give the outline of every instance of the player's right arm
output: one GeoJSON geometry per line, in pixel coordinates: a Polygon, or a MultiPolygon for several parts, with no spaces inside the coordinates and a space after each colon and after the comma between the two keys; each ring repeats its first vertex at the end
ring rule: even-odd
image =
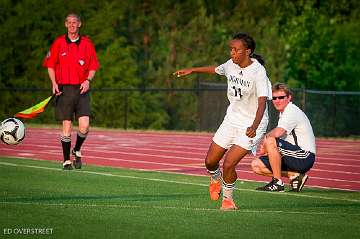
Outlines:
{"type": "Polygon", "coordinates": [[[216,66],[206,66],[202,67],[196,67],[183,69],[179,70],[174,73],[172,73],[178,77],[184,76],[188,75],[192,73],[206,73],[215,74],[215,70],[216,66]]]}

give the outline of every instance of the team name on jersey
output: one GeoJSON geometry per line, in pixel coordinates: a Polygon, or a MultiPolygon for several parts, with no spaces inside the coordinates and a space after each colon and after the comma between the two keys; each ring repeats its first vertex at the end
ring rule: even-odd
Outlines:
{"type": "Polygon", "coordinates": [[[250,81],[245,80],[240,78],[235,77],[237,76],[230,75],[228,78],[229,82],[235,83],[235,84],[244,86],[248,88],[249,86],[250,88],[250,83],[251,85],[250,81]]]}

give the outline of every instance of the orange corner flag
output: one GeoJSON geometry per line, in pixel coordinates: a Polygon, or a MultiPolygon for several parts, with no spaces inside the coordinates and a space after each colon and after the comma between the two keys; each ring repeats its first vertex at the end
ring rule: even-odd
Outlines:
{"type": "Polygon", "coordinates": [[[15,117],[21,118],[25,118],[29,119],[34,118],[39,114],[43,112],[53,97],[53,95],[52,95],[39,103],[29,108],[15,114],[15,117]]]}

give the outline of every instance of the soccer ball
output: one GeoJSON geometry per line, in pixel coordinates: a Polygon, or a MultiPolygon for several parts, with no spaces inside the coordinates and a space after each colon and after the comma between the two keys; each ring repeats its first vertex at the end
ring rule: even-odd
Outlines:
{"type": "Polygon", "coordinates": [[[23,123],[19,120],[15,118],[8,118],[1,122],[0,129],[0,138],[3,143],[10,145],[14,145],[18,144],[24,139],[25,135],[25,127],[23,123]]]}

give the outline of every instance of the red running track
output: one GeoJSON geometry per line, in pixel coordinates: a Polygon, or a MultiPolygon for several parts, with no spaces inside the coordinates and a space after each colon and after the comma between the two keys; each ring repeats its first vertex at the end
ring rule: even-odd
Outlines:
{"type": "MultiPolygon", "coordinates": [[[[96,130],[92,130],[82,149],[84,164],[90,164],[142,170],[151,170],[196,175],[207,175],[203,162],[213,134],[185,133],[139,132],[96,130]]],[[[360,140],[339,140],[317,139],[317,158],[314,166],[309,173],[309,179],[306,186],[356,191],[360,191],[360,140]]],[[[0,143],[0,156],[8,156],[58,161],[60,166],[62,159],[62,152],[59,140],[59,129],[27,128],[26,139],[20,144],[13,147],[0,143]]],[[[252,173],[250,163],[253,157],[249,155],[243,159],[237,167],[238,176],[240,180],[269,181],[269,178],[252,173]]],[[[75,142],[76,132],[73,131],[72,142],[75,142]]]]}

